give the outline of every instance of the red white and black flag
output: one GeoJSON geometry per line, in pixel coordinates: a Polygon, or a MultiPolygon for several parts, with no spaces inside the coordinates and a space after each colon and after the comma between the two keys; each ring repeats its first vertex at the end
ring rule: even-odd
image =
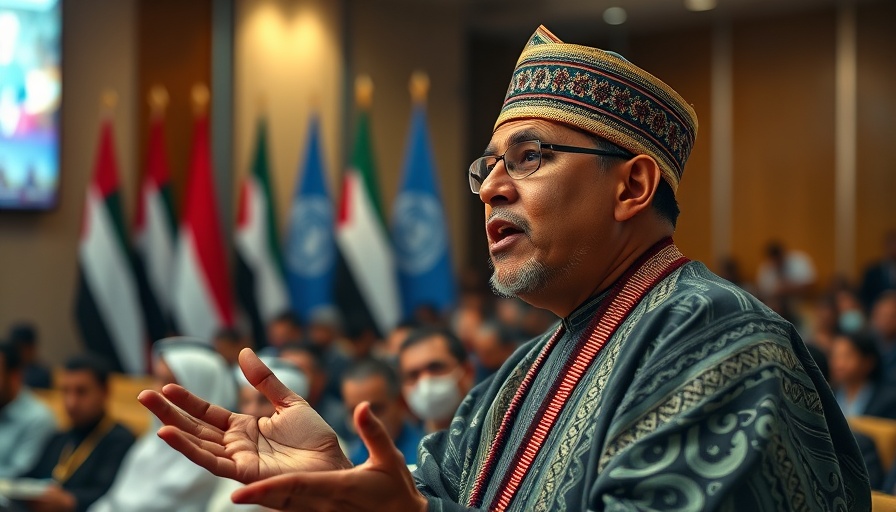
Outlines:
{"type": "Polygon", "coordinates": [[[78,257],[78,279],[75,309],[77,323],[84,342],[90,351],[106,355],[115,365],[117,370],[135,374],[143,374],[146,368],[148,349],[135,271],[134,260],[126,234],[121,199],[121,195],[111,122],[105,121],[102,127],[93,176],[87,190],[78,257]]]}

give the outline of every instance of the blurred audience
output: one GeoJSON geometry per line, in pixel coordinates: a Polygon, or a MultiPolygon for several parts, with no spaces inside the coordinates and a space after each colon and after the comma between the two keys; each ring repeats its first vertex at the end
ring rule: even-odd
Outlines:
{"type": "Polygon", "coordinates": [[[837,400],[845,416],[873,416],[896,419],[896,388],[889,385],[883,380],[880,353],[874,339],[866,333],[839,334],[834,341],[829,359],[831,383],[837,400]]]}
{"type": "Polygon", "coordinates": [[[881,294],[888,290],[896,290],[896,229],[892,229],[884,236],[884,254],[880,260],[867,266],[863,273],[859,294],[866,310],[870,310],[881,294]]]}
{"type": "Polygon", "coordinates": [[[268,323],[267,330],[267,346],[262,348],[258,351],[259,355],[264,355],[277,356],[281,348],[287,344],[301,341],[302,337],[302,325],[298,316],[289,309],[277,315],[268,323]]]}
{"type": "Polygon", "coordinates": [[[877,339],[882,359],[882,370],[885,380],[892,384],[896,384],[896,291],[891,290],[881,294],[874,305],[872,310],[870,326],[877,339]]]}
{"type": "MultiPolygon", "coordinates": [[[[874,440],[870,437],[859,432],[852,431],[868,471],[869,480],[873,489],[880,489],[884,479],[884,472],[882,463],[876,446],[874,440]]],[[[825,380],[830,382],[830,377],[828,361],[826,355],[817,347],[813,345],[807,345],[807,349],[814,360],[825,380]]],[[[843,449],[837,445],[836,449],[843,449]]]]}
{"type": "MultiPolygon", "coordinates": [[[[110,490],[90,508],[90,512],[133,512],[175,510],[182,512],[197,512],[205,510],[218,481],[217,477],[182,456],[156,435],[159,423],[153,419],[153,424],[128,453],[110,490]]],[[[233,410],[237,404],[237,393],[232,371],[225,360],[206,343],[190,338],[169,338],[155,343],[153,350],[153,373],[159,389],[169,383],[178,384],[208,402],[233,410]]]]}
{"type": "Polygon", "coordinates": [[[9,341],[19,348],[23,372],[24,384],[33,389],[49,389],[53,387],[52,376],[50,369],[39,361],[38,354],[38,332],[36,326],[28,322],[20,322],[11,327],[9,333],[9,341]]]}
{"type": "Polygon", "coordinates": [[[497,371],[519,346],[519,337],[511,328],[497,321],[493,320],[483,323],[480,327],[474,338],[472,349],[474,360],[476,379],[476,383],[480,383],[497,371]]]}
{"type": "Polygon", "coordinates": [[[240,351],[245,348],[254,348],[252,341],[248,336],[243,335],[240,331],[235,328],[225,328],[217,331],[213,339],[213,346],[217,352],[221,355],[230,367],[238,371],[239,367],[238,358],[240,351]]]}
{"type": "Polygon", "coordinates": [[[856,294],[850,288],[842,287],[835,292],[835,301],[838,314],[837,321],[837,325],[840,332],[847,333],[854,333],[865,329],[866,325],[865,316],[860,302],[856,294]]]}
{"type": "Polygon", "coordinates": [[[473,386],[475,377],[473,367],[461,342],[455,335],[444,329],[424,328],[411,333],[401,346],[399,354],[399,374],[401,378],[403,395],[412,413],[423,422],[425,432],[429,433],[448,428],[455,413],[462,400],[473,386]]]}
{"type": "MultiPolygon", "coordinates": [[[[363,402],[369,402],[371,411],[380,419],[399,450],[403,454],[407,464],[416,464],[417,447],[424,433],[417,427],[406,421],[407,411],[402,395],[398,376],[395,371],[388,363],[371,358],[355,361],[344,373],[342,381],[342,390],[347,418],[350,428],[354,430],[353,413],[356,407],[363,402]]],[[[356,438],[349,450],[349,460],[356,465],[366,462],[369,456],[368,450],[360,438],[356,438]]]]}
{"type": "Polygon", "coordinates": [[[53,481],[41,496],[25,502],[28,509],[36,511],[55,512],[85,511],[110,488],[124,457],[135,441],[133,433],[107,415],[107,401],[109,397],[109,363],[97,355],[86,354],[73,357],[67,361],[59,375],[59,384],[65,413],[71,426],[68,430],[54,435],[33,468],[24,477],[53,481]]]}
{"type": "Polygon", "coordinates": [[[10,342],[0,342],[0,478],[11,478],[20,477],[35,465],[46,444],[54,433],[56,426],[55,419],[52,413],[23,383],[23,369],[18,346],[10,342]]]}
{"type": "Polygon", "coordinates": [[[830,353],[834,339],[839,332],[839,315],[836,301],[833,296],[825,295],[815,301],[812,318],[810,325],[810,330],[805,341],[821,350],[826,355],[830,353]]]}
{"type": "Polygon", "coordinates": [[[325,393],[337,399],[341,398],[340,383],[342,373],[348,365],[351,359],[369,356],[377,337],[373,334],[372,339],[368,340],[367,333],[363,328],[357,335],[350,325],[347,334],[351,337],[350,341],[343,339],[344,324],[342,315],[334,306],[323,306],[314,309],[309,315],[308,330],[308,340],[320,349],[322,360],[322,365],[328,373],[328,378],[325,393]]]}
{"type": "Polygon", "coordinates": [[[757,289],[761,297],[765,299],[784,301],[784,308],[793,308],[791,301],[805,297],[815,283],[816,279],[815,269],[811,259],[806,253],[794,250],[787,250],[780,241],[770,241],[766,247],[765,254],[765,259],[761,264],[757,273],[757,289]]]}
{"type": "Polygon", "coordinates": [[[413,330],[417,327],[415,322],[411,321],[403,321],[396,326],[388,335],[385,340],[381,351],[378,355],[383,359],[396,363],[401,346],[413,330]]]}
{"type": "Polygon", "coordinates": [[[351,439],[355,437],[352,431],[347,428],[346,412],[341,400],[325,392],[328,382],[331,378],[324,363],[322,350],[318,346],[308,342],[302,343],[289,343],[281,349],[281,358],[299,368],[308,380],[308,388],[305,394],[299,393],[320,416],[336,431],[337,435],[344,439],[351,439]]]}

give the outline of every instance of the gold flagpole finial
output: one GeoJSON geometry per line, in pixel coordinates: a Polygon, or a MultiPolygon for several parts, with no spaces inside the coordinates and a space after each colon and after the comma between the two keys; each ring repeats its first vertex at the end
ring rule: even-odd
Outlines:
{"type": "Polygon", "coordinates": [[[169,103],[169,95],[167,89],[163,86],[158,84],[151,87],[148,96],[148,102],[150,106],[152,116],[157,117],[164,116],[166,110],[169,103]]]}
{"type": "Polygon", "coordinates": [[[410,84],[410,90],[412,99],[414,103],[422,104],[426,103],[430,85],[430,80],[428,75],[423,71],[418,70],[411,75],[410,84]]]}
{"type": "Polygon", "coordinates": [[[361,109],[368,109],[372,106],[374,87],[373,81],[369,75],[364,74],[357,76],[355,82],[355,95],[356,105],[361,109]]]}
{"type": "Polygon", "coordinates": [[[100,94],[100,109],[103,116],[109,115],[110,116],[114,113],[117,107],[119,98],[117,92],[113,89],[107,88],[100,94]]]}
{"type": "Polygon", "coordinates": [[[193,105],[194,114],[198,116],[207,114],[210,100],[210,92],[207,85],[203,83],[196,83],[191,90],[191,97],[193,105]]]}

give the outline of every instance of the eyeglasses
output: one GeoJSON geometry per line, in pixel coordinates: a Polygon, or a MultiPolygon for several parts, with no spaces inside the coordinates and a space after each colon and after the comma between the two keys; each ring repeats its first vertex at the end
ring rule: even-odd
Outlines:
{"type": "Polygon", "coordinates": [[[544,143],[538,140],[531,140],[517,143],[508,147],[504,154],[497,156],[484,156],[475,160],[469,168],[468,175],[471,190],[474,194],[478,194],[483,183],[499,161],[503,160],[508,174],[512,179],[522,179],[536,172],[540,167],[542,160],[542,150],[547,149],[552,151],[587,154],[610,157],[625,158],[631,158],[635,155],[622,151],[606,151],[597,149],[544,143]]]}

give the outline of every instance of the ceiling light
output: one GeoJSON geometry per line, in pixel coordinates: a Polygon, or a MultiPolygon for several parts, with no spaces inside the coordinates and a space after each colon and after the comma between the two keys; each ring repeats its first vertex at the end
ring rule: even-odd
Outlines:
{"type": "Polygon", "coordinates": [[[695,12],[706,11],[714,9],[717,5],[717,0],[684,0],[684,4],[685,8],[691,11],[695,12]]]}
{"type": "Polygon", "coordinates": [[[610,25],[620,25],[626,22],[627,18],[627,12],[621,7],[610,7],[605,10],[603,14],[603,18],[606,23],[610,25]]]}

